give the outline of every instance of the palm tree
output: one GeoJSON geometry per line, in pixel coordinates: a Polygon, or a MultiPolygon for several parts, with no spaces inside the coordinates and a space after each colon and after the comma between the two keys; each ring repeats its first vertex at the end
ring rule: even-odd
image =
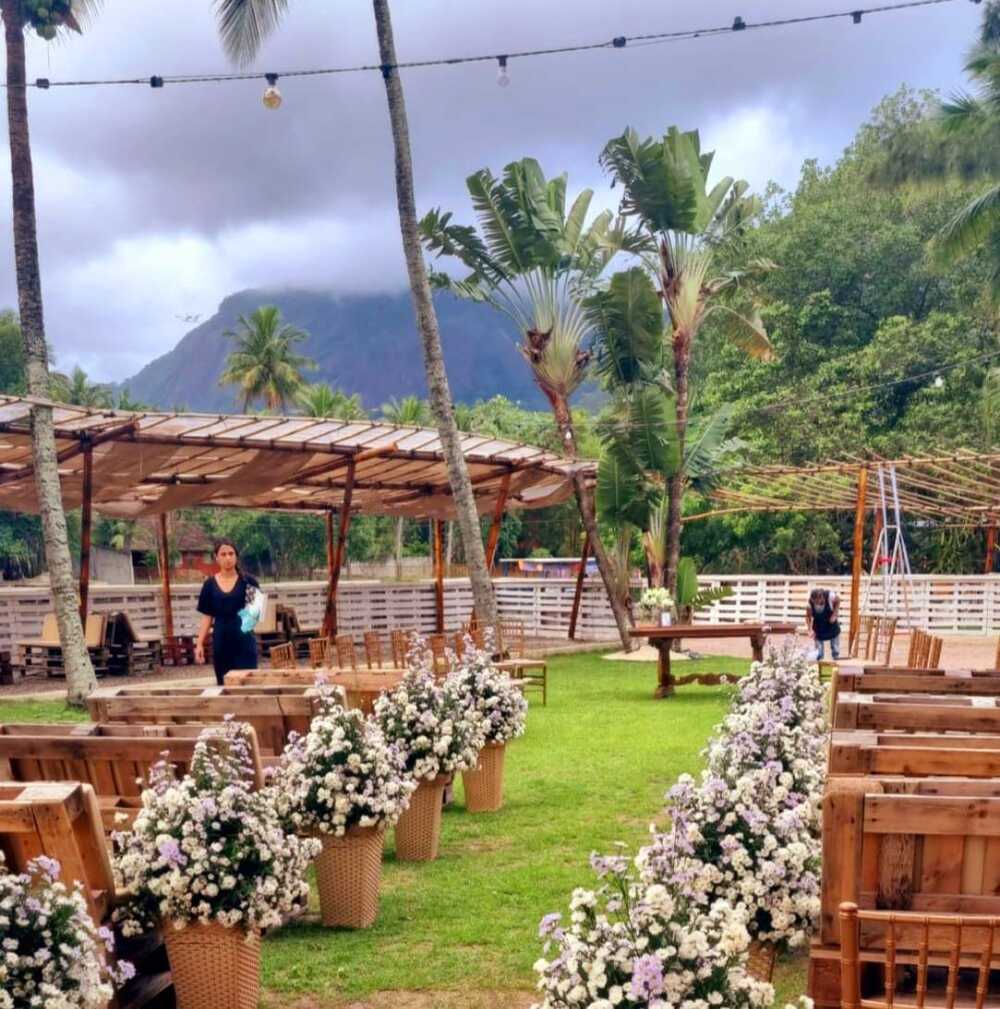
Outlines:
{"type": "MultiPolygon", "coordinates": [[[[983,25],[979,43],[973,50],[965,66],[974,83],[974,92],[955,95],[940,106],[939,122],[945,137],[966,141],[973,147],[985,144],[984,150],[996,151],[996,143],[1000,128],[1000,4],[988,4],[984,10],[983,25]]],[[[988,290],[995,301],[1000,301],[1000,184],[993,184],[954,215],[933,240],[932,249],[938,262],[946,266],[988,244],[992,251],[988,290]]]]}
{"type": "Polygon", "coordinates": [[[92,408],[106,408],[112,405],[112,391],[110,386],[91,382],[86,372],[77,365],[69,376],[58,372],[51,373],[50,386],[51,398],[63,403],[92,408]]]}
{"type": "MultiPolygon", "coordinates": [[[[646,266],[656,278],[668,319],[664,337],[672,350],[676,440],[680,457],[684,456],[689,404],[688,378],[693,347],[704,322],[715,313],[724,314],[729,336],[750,356],[768,360],[774,355],[761,320],[745,289],[748,278],[775,265],[759,259],[748,263],[746,269],[713,276],[714,257],[723,247],[738,240],[747,222],[759,209],[759,201],[747,196],[748,183],[725,177],[708,191],[707,181],[714,154],[701,152],[698,131],[682,132],[672,126],[662,139],[651,138],[641,141],[631,128],[607,144],[600,159],[615,183],[623,183],[622,215],[636,217],[655,245],[656,254],[646,257],[646,266]]],[[[683,467],[677,465],[667,484],[668,506],[666,563],[666,586],[674,591],[680,552],[681,512],[686,479],[683,467]]]]}
{"type": "MultiPolygon", "coordinates": [[[[585,223],[594,192],[586,189],[566,209],[566,174],[547,180],[537,161],[527,158],[506,165],[500,179],[484,168],[467,178],[467,186],[481,230],[451,223],[452,214],[433,209],[421,221],[421,234],[428,249],[440,255],[454,256],[472,272],[460,281],[441,273],[432,273],[432,282],[466,299],[487,303],[511,318],[521,334],[520,350],[551,407],[566,457],[577,458],[577,441],[569,399],[585,379],[591,358],[593,327],[584,306],[585,297],[618,250],[641,252],[647,241],[625,231],[620,222],[613,227],[611,211],[598,214],[589,225],[585,223]]],[[[627,611],[616,588],[615,571],[598,531],[592,491],[581,472],[573,476],[579,512],[590,539],[625,650],[631,647],[627,611]]]]}
{"type": "Polygon", "coordinates": [[[142,412],[150,409],[149,405],[133,398],[126,386],[119,391],[115,405],[116,409],[124,411],[135,412],[142,412]]]}
{"type": "Polygon", "coordinates": [[[341,390],[332,388],[328,383],[315,383],[304,386],[296,396],[297,405],[305,416],[320,418],[331,418],[348,421],[366,419],[367,413],[362,406],[360,394],[348,395],[341,390]]]}
{"type": "Polygon", "coordinates": [[[254,401],[263,400],[265,407],[272,412],[285,413],[289,401],[295,398],[303,384],[302,369],[316,367],[313,361],[296,353],[293,347],[306,339],[306,333],[284,322],[277,306],[269,305],[258,308],[248,317],[240,314],[237,331],[227,331],[222,335],[236,342],[236,349],[229,354],[218,384],[237,386],[244,411],[248,410],[254,401]]]}
{"type": "MultiPolygon", "coordinates": [[[[72,11],[66,3],[50,4],[44,24],[36,10],[28,21],[22,0],[0,0],[0,13],[5,29],[8,133],[12,181],[12,216],[17,288],[27,390],[30,395],[45,399],[49,392],[48,354],[45,334],[37,236],[33,168],[28,122],[24,31],[33,26],[43,37],[52,38],[61,27],[81,31],[75,15],[86,15],[96,9],[97,0],[77,0],[72,11]]],[[[66,673],[68,702],[80,705],[96,685],[96,680],[86,647],[80,616],[61,495],[52,412],[50,408],[36,404],[32,409],[32,451],[35,482],[49,574],[66,673]]]]}
{"type": "MultiPolygon", "coordinates": [[[[414,395],[410,395],[399,399],[393,397],[380,408],[384,418],[394,424],[417,426],[424,426],[430,422],[431,416],[427,402],[414,395]]],[[[397,580],[401,579],[403,573],[402,566],[405,520],[404,516],[397,516],[395,526],[394,555],[397,580]]]]}
{"type": "MultiPolygon", "coordinates": [[[[431,410],[437,424],[467,562],[477,619],[494,626],[498,617],[493,589],[486,563],[476,503],[455,420],[436,314],[419,240],[408,125],[404,96],[398,69],[388,0],[372,0],[380,63],[386,94],[394,152],[395,181],[401,236],[422,347],[431,410]]],[[[287,0],[215,0],[221,38],[230,57],[245,64],[256,54],[265,36],[274,29],[287,7],[287,0]]]]}

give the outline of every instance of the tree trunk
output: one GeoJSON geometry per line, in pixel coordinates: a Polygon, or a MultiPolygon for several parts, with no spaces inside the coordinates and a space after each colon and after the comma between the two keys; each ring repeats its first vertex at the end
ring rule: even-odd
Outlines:
{"type": "Polygon", "coordinates": [[[448,521],[446,527],[445,552],[445,562],[446,568],[450,571],[453,561],[454,522],[448,521]]]}
{"type": "MultiPolygon", "coordinates": [[[[25,52],[20,0],[0,0],[6,40],[8,129],[12,179],[13,230],[21,332],[24,348],[28,394],[43,398],[49,397],[49,379],[38,256],[34,191],[25,81],[25,52]]],[[[63,655],[68,702],[80,706],[97,683],[87,650],[79,612],[58,470],[52,410],[36,405],[32,411],[32,446],[34,476],[52,593],[63,655]]]]}
{"type": "Polygon", "coordinates": [[[676,417],[676,434],[679,457],[678,471],[668,481],[668,518],[667,527],[665,584],[671,593],[675,593],[678,567],[680,557],[681,521],[686,479],[684,463],[688,401],[689,340],[686,333],[675,333],[673,341],[676,417]]]}
{"type": "Polygon", "coordinates": [[[396,517],[395,524],[394,555],[396,577],[399,581],[403,576],[403,565],[402,563],[405,517],[396,517]]]}
{"type": "MultiPolygon", "coordinates": [[[[573,484],[582,521],[590,542],[614,616],[624,651],[631,651],[633,642],[629,634],[630,623],[627,610],[617,591],[613,568],[599,534],[592,492],[582,473],[574,473],[573,484]]],[[[569,405],[566,399],[544,389],[551,404],[565,455],[574,460],[577,454],[574,429],[569,405]]]]}
{"type": "Polygon", "coordinates": [[[372,0],[395,153],[395,179],[403,247],[422,344],[430,406],[438,427],[469,573],[477,618],[483,623],[496,625],[498,617],[492,583],[486,565],[477,509],[456,423],[444,362],[438,326],[419,237],[415,203],[409,135],[404,97],[398,70],[388,0],[372,0]]]}

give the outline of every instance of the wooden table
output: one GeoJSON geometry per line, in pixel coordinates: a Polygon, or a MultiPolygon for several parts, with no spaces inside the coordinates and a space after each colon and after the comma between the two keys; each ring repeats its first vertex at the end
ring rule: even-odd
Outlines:
{"type": "Polygon", "coordinates": [[[630,635],[635,638],[648,638],[650,643],[658,650],[658,683],[654,696],[658,698],[670,697],[675,691],[675,687],[695,682],[705,685],[715,685],[723,681],[721,674],[694,674],[677,678],[671,674],[670,650],[674,640],[749,637],[755,662],[762,660],[764,645],[769,634],[794,634],[799,625],[790,623],[748,624],[742,623],[710,625],[676,624],[664,627],[653,625],[638,625],[630,630],[630,635]]]}

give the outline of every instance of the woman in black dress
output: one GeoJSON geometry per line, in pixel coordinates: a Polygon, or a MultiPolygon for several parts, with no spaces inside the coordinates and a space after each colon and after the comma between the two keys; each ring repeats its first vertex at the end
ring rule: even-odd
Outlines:
{"type": "Polygon", "coordinates": [[[209,630],[213,629],[213,660],[215,675],[219,685],[223,685],[225,674],[231,670],[257,668],[258,662],[257,642],[253,631],[242,632],[239,613],[249,602],[254,590],[260,589],[257,580],[241,571],[238,562],[238,551],[230,540],[222,540],[216,543],[214,553],[220,571],[203,582],[197,606],[197,611],[203,615],[196,643],[196,662],[205,662],[205,643],[209,630]]]}

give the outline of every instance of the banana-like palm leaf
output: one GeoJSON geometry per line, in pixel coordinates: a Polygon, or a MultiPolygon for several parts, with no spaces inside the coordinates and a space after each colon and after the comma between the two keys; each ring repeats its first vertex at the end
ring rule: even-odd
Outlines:
{"type": "Polygon", "coordinates": [[[710,605],[716,601],[727,598],[733,595],[733,590],[731,586],[720,586],[715,588],[701,589],[696,593],[688,604],[693,611],[696,611],[710,605]]]}
{"type": "Polygon", "coordinates": [[[688,429],[685,446],[684,467],[686,475],[694,488],[702,493],[711,489],[717,481],[721,470],[736,463],[737,459],[748,446],[742,439],[728,437],[735,408],[734,404],[726,404],[706,418],[692,422],[688,429]]]}
{"type": "Polygon", "coordinates": [[[673,401],[664,396],[660,390],[648,386],[641,388],[633,395],[629,404],[627,421],[630,445],[640,465],[643,469],[667,478],[676,473],[680,465],[680,457],[676,431],[676,418],[673,401]]]}
{"type": "Polygon", "coordinates": [[[652,370],[660,370],[663,362],[663,309],[655,288],[646,271],[638,267],[614,274],[606,289],[595,294],[587,303],[588,316],[597,334],[598,354],[598,371],[610,383],[616,385],[635,383],[652,370]]]}
{"type": "Polygon", "coordinates": [[[706,315],[715,312],[722,312],[727,324],[725,328],[726,334],[733,343],[753,358],[764,361],[773,361],[775,357],[774,349],[769,339],[761,317],[756,309],[748,316],[742,314],[732,307],[720,303],[712,306],[706,315]]]}
{"type": "Polygon", "coordinates": [[[689,557],[681,557],[678,563],[676,574],[675,602],[680,607],[690,606],[698,591],[697,572],[694,561],[689,557]]]}
{"type": "Polygon", "coordinates": [[[608,522],[617,525],[627,522],[640,527],[644,526],[648,509],[646,487],[643,474],[632,465],[626,453],[612,449],[604,454],[599,464],[595,497],[598,513],[608,522]]]}

